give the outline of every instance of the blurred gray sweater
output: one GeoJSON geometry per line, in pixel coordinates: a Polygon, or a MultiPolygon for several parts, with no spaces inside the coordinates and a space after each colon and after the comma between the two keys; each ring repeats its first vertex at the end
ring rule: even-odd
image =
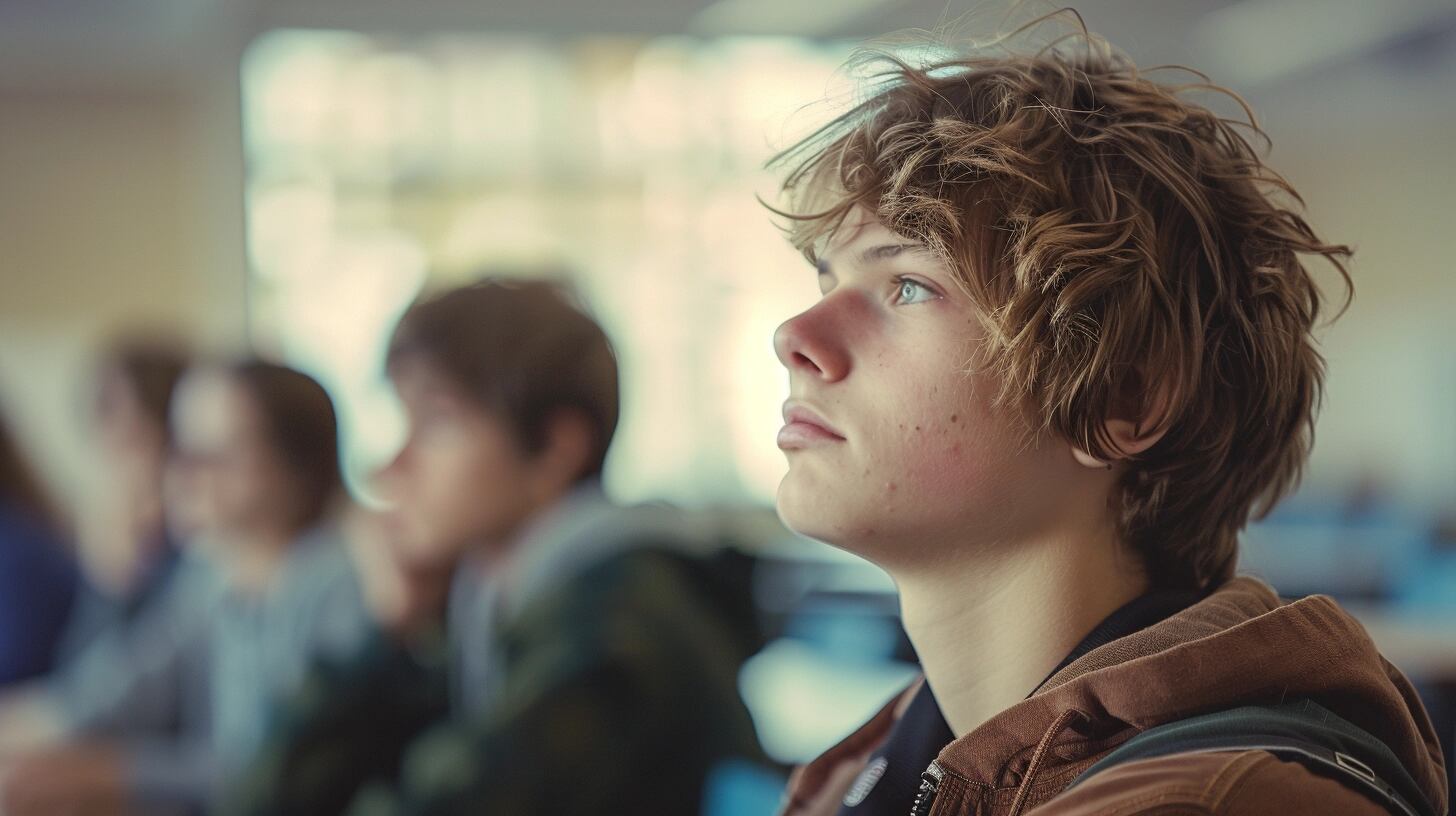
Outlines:
{"type": "Polygon", "coordinates": [[[336,528],[320,527],[301,537],[293,546],[272,586],[262,596],[248,596],[231,589],[219,564],[204,555],[187,552],[167,588],[131,624],[102,634],[53,679],[49,689],[72,734],[81,738],[100,738],[123,747],[134,802],[149,811],[205,811],[228,774],[246,765],[260,744],[275,704],[293,692],[313,659],[347,654],[357,647],[368,627],[368,617],[354,567],[336,528]]]}

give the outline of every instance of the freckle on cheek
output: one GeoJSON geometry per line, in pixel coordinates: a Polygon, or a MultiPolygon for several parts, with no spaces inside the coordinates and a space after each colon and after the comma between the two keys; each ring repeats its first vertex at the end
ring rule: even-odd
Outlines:
{"type": "Polygon", "coordinates": [[[954,414],[952,414],[950,418],[951,423],[956,423],[958,420],[958,415],[954,414]]]}

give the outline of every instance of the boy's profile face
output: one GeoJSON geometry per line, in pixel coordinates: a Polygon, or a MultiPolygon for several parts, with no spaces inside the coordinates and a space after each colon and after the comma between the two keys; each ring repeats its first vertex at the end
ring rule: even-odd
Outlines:
{"type": "Polygon", "coordinates": [[[883,565],[931,563],[935,554],[925,552],[926,542],[951,540],[992,545],[1026,536],[1067,508],[1079,470],[1068,444],[1049,438],[1028,439],[1023,419],[992,404],[997,385],[967,365],[984,337],[971,302],[958,287],[947,265],[914,241],[893,233],[864,209],[856,209],[818,255],[821,298],[816,305],[780,326],[774,338],[777,355],[790,372],[791,394],[779,440],[790,467],[778,490],[778,511],[789,528],[865,556],[883,565]]]}
{"type": "Polygon", "coordinates": [[[376,484],[392,507],[385,517],[392,536],[407,557],[422,564],[452,561],[474,544],[498,542],[510,537],[523,523],[531,505],[527,492],[532,465],[506,421],[488,412],[422,356],[408,356],[391,365],[390,374],[409,422],[406,440],[396,457],[376,474],[376,484]]]}

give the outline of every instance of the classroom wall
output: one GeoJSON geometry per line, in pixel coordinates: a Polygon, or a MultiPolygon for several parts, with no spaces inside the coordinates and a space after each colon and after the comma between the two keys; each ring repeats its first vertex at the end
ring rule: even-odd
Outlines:
{"type": "Polygon", "coordinates": [[[241,160],[237,149],[235,92],[225,73],[127,82],[101,77],[0,82],[0,399],[61,501],[70,503],[84,480],[88,440],[82,434],[86,386],[96,345],[116,332],[149,326],[189,336],[208,348],[241,343],[246,301],[242,255],[241,160]]]}

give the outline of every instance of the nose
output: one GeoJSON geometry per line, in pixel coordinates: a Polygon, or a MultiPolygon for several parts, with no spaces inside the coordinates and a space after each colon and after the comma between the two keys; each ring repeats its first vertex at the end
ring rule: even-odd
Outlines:
{"type": "Polygon", "coordinates": [[[775,352],[780,362],[793,374],[806,375],[828,383],[843,379],[850,371],[850,358],[832,321],[824,307],[830,302],[827,300],[781,324],[774,334],[775,352]]]}

